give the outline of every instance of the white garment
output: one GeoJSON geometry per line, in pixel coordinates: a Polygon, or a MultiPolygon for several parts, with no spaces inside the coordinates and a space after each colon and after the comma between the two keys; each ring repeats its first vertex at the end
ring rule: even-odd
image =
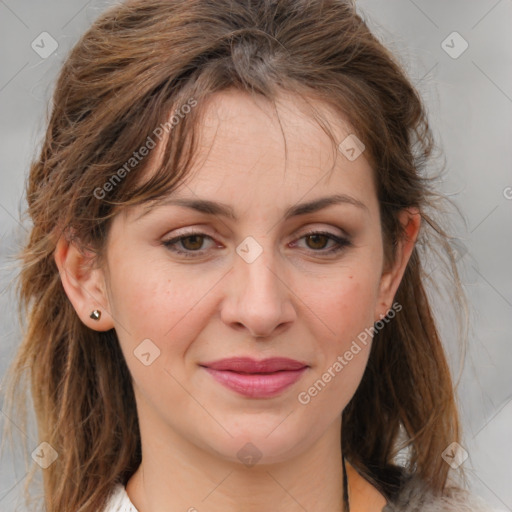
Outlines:
{"type": "Polygon", "coordinates": [[[131,502],[124,486],[119,482],[115,487],[109,499],[105,508],[104,507],[104,512],[139,512],[131,502]]]}
{"type": "MultiPolygon", "coordinates": [[[[448,496],[435,498],[420,481],[416,479],[412,479],[401,491],[395,503],[390,503],[383,508],[383,512],[500,512],[504,512],[503,509],[498,509],[492,508],[486,504],[478,497],[468,492],[461,491],[457,491],[448,496]]],[[[131,502],[125,488],[122,484],[118,483],[115,487],[111,495],[103,512],[139,512],[131,502]]]]}
{"type": "Polygon", "coordinates": [[[397,496],[389,503],[384,507],[382,512],[504,512],[504,509],[497,509],[492,507],[483,501],[478,495],[474,494],[467,490],[456,488],[446,489],[443,496],[438,496],[434,495],[427,485],[416,475],[403,484],[397,496]]]}

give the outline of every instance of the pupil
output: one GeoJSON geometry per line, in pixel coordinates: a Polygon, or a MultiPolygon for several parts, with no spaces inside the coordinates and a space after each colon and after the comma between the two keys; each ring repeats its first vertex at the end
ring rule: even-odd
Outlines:
{"type": "MultiPolygon", "coordinates": [[[[190,250],[199,249],[202,244],[202,236],[196,235],[191,235],[182,240],[183,245],[190,250]],[[187,243],[192,240],[192,244],[187,243]]],[[[308,238],[310,242],[313,241],[313,248],[320,249],[325,247],[326,237],[325,235],[309,235],[308,238]]]]}
{"type": "Polygon", "coordinates": [[[189,245],[189,247],[185,247],[191,250],[200,248],[202,244],[202,237],[198,235],[192,235],[190,236],[189,236],[183,240],[185,246],[189,245]],[[190,244],[185,243],[190,240],[195,240],[196,244],[195,245],[192,241],[192,246],[191,248],[190,244]],[[198,245],[197,243],[198,239],[199,241],[198,245]]]}
{"type": "MultiPolygon", "coordinates": [[[[324,235],[309,235],[309,237],[308,237],[310,240],[313,239],[313,245],[315,245],[319,238],[321,239],[323,238],[325,243],[325,240],[326,236],[324,235]],[[316,239],[316,243],[315,241],[316,239]]],[[[321,244],[320,243],[321,247],[313,247],[316,248],[324,248],[325,244],[321,244]]]]}

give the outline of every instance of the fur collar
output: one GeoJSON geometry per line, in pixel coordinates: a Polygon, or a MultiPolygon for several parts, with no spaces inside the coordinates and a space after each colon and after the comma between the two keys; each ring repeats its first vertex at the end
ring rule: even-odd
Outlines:
{"type": "MultiPolygon", "coordinates": [[[[388,504],[383,507],[382,512],[505,512],[505,509],[495,509],[486,504],[477,496],[465,490],[453,488],[443,496],[435,496],[420,478],[414,476],[407,479],[392,499],[388,497],[388,504]]],[[[138,512],[131,502],[123,485],[118,483],[103,512],[138,512]]]]}
{"type": "Polygon", "coordinates": [[[445,494],[441,496],[435,495],[419,477],[412,476],[403,483],[401,488],[382,510],[382,512],[501,512],[500,510],[493,508],[485,503],[480,497],[466,490],[452,487],[446,490],[445,494]]]}

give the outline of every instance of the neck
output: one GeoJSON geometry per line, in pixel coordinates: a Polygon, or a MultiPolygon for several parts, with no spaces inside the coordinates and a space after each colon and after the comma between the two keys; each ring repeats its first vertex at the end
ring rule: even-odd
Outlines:
{"type": "Polygon", "coordinates": [[[328,510],[334,512],[346,512],[343,508],[343,471],[341,455],[341,420],[335,421],[325,433],[313,444],[297,455],[283,461],[270,464],[258,464],[248,467],[238,461],[231,461],[193,444],[154,417],[149,418],[139,411],[139,417],[147,420],[140,425],[142,444],[142,463],[127,483],[126,489],[131,501],[140,512],[156,512],[174,510],[221,512],[274,510],[279,503],[279,510],[289,512],[318,512],[328,510]],[[151,425],[151,432],[146,431],[146,425],[151,425]]]}

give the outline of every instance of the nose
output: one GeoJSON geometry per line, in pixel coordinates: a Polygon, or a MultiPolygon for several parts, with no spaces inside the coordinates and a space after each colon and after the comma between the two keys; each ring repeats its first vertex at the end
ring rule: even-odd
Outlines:
{"type": "Polygon", "coordinates": [[[229,326],[240,331],[247,330],[254,338],[268,338],[290,326],[296,318],[296,312],[292,302],[293,293],[281,267],[276,265],[275,258],[271,249],[267,247],[254,261],[249,262],[237,254],[235,255],[234,266],[230,274],[226,297],[221,312],[221,319],[229,326]]]}

